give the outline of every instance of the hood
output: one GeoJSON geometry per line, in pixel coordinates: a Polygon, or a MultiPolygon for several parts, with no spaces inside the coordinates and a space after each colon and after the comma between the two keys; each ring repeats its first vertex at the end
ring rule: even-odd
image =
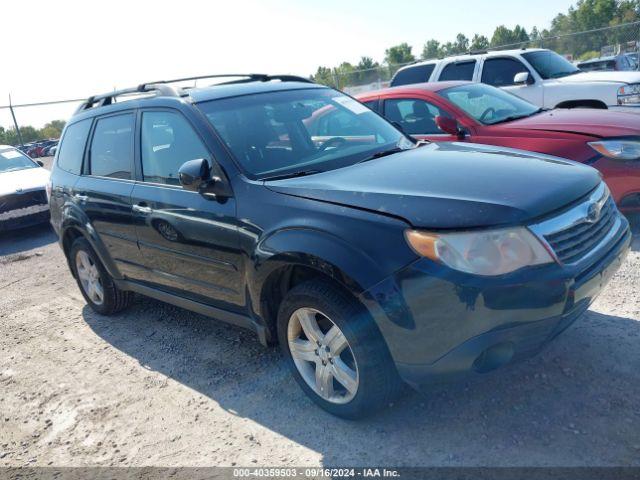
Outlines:
{"type": "Polygon", "coordinates": [[[454,229],[522,224],[558,209],[582,197],[598,185],[601,179],[595,169],[554,157],[516,150],[482,145],[453,143],[432,144],[348,167],[303,177],[265,182],[265,186],[280,193],[363,209],[400,218],[415,227],[438,229],[454,229]]]}
{"type": "Polygon", "coordinates": [[[32,190],[45,188],[50,176],[50,172],[41,167],[31,168],[1,173],[0,174],[0,195],[14,194],[19,189],[25,192],[32,190]]]}
{"type": "Polygon", "coordinates": [[[631,135],[640,137],[640,115],[600,109],[555,109],[557,110],[546,111],[529,117],[498,125],[503,128],[568,132],[596,137],[626,136],[631,135]]]}
{"type": "Polygon", "coordinates": [[[561,83],[584,82],[610,82],[625,83],[629,84],[634,83],[640,83],[640,72],[636,71],[592,71],[588,72],[582,72],[557,79],[553,79],[561,83]]]}

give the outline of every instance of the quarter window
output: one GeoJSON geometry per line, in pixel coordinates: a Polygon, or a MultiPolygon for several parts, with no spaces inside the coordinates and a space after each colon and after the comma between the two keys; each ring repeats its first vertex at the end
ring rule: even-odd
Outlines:
{"type": "Polygon", "coordinates": [[[473,81],[473,74],[475,69],[476,61],[472,60],[473,61],[468,61],[451,63],[445,66],[439,78],[440,81],[460,80],[473,81]]]}
{"type": "Polygon", "coordinates": [[[60,144],[57,161],[57,166],[63,170],[76,175],[81,173],[82,162],[86,143],[91,125],[91,120],[87,119],[67,126],[63,137],[60,144]]]}
{"type": "Polygon", "coordinates": [[[528,69],[518,60],[509,58],[493,58],[485,60],[481,80],[484,83],[497,87],[509,86],[514,85],[514,78],[516,74],[524,72],[528,73],[528,69]]]}
{"type": "Polygon", "coordinates": [[[154,112],[143,112],[141,134],[141,150],[143,177],[143,181],[172,185],[179,185],[178,170],[186,161],[197,159],[209,159],[210,155],[199,137],[184,117],[180,113],[163,111],[154,112]]]}
{"type": "Polygon", "coordinates": [[[90,157],[90,175],[124,179],[130,179],[133,153],[134,116],[131,112],[127,114],[114,116],[98,119],[91,144],[90,157]]]}
{"type": "Polygon", "coordinates": [[[416,99],[389,99],[385,101],[385,115],[387,119],[400,125],[405,133],[412,135],[440,134],[444,133],[436,125],[435,118],[445,114],[439,108],[432,104],[422,100],[416,99]]]}

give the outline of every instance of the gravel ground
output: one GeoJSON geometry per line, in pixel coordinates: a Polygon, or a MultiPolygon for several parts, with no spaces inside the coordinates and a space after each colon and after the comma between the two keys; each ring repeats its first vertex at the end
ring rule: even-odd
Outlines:
{"type": "Polygon", "coordinates": [[[249,332],[139,296],[129,311],[111,318],[101,317],[86,307],[49,226],[42,226],[0,236],[0,466],[45,465],[66,466],[108,465],[129,466],[345,466],[349,465],[440,466],[575,466],[640,465],[640,300],[638,296],[640,253],[640,238],[624,265],[589,311],[536,358],[468,382],[437,387],[427,394],[407,393],[399,402],[374,417],[360,422],[346,422],[324,413],[308,401],[291,378],[277,349],[263,348],[249,332]]]}

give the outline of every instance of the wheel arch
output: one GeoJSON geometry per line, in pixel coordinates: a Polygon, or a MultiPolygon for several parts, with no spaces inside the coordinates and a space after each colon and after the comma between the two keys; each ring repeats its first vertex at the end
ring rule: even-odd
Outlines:
{"type": "Polygon", "coordinates": [[[309,229],[292,229],[275,234],[259,243],[256,257],[248,282],[249,293],[252,306],[272,334],[274,334],[279,305],[288,291],[303,282],[312,279],[322,279],[330,282],[354,298],[386,276],[377,263],[363,252],[330,234],[309,229]]]}
{"type": "Polygon", "coordinates": [[[561,102],[556,105],[555,108],[585,108],[606,109],[608,108],[606,104],[600,100],[588,99],[579,99],[577,100],[570,100],[561,102]]]}

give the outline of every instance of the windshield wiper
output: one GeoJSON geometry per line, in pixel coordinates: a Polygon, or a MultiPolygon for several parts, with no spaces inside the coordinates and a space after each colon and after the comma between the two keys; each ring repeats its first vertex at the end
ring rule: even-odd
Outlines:
{"type": "Polygon", "coordinates": [[[300,177],[314,174],[322,172],[319,170],[302,170],[304,171],[299,171],[266,177],[265,177],[260,180],[265,181],[278,180],[292,178],[300,177]]]}
{"type": "Polygon", "coordinates": [[[404,151],[409,149],[407,149],[399,147],[394,147],[389,149],[377,152],[368,157],[365,158],[355,163],[361,163],[369,161],[375,159],[390,155],[404,151]]]}
{"type": "Polygon", "coordinates": [[[536,110],[529,114],[525,114],[511,115],[497,121],[491,123],[488,125],[493,125],[501,123],[505,123],[507,122],[529,117],[539,113],[545,110],[546,109],[540,108],[536,110]]]}

